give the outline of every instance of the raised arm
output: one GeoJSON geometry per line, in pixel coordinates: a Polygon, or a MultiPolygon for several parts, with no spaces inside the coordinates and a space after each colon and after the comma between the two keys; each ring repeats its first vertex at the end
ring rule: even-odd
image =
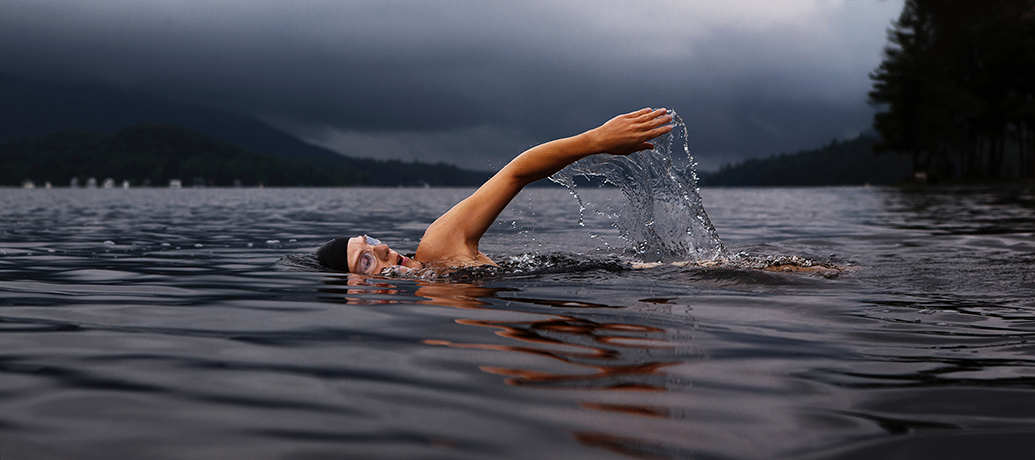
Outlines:
{"type": "Polygon", "coordinates": [[[601,126],[576,136],[552,141],[531,148],[515,158],[471,195],[440,217],[427,229],[417,250],[416,259],[421,262],[450,261],[461,263],[493,263],[478,250],[479,240],[512,199],[528,184],[547,177],[580,159],[591,155],[604,153],[626,155],[654,147],[647,141],[671,131],[671,118],[665,109],[645,109],[615,117],[601,126]]]}

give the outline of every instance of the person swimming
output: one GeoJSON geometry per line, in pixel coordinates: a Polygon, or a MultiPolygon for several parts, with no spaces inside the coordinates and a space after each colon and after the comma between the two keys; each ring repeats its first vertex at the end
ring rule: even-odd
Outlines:
{"type": "Polygon", "coordinates": [[[332,269],[367,275],[375,275],[390,267],[404,267],[408,269],[419,269],[434,265],[453,269],[484,265],[497,265],[479,249],[480,239],[503,210],[526,185],[549,176],[580,159],[597,154],[627,155],[654,147],[649,141],[671,131],[673,118],[666,109],[643,109],[615,117],[598,127],[575,136],[551,141],[534,147],[517,156],[467,198],[458,203],[437,219],[426,229],[413,258],[403,256],[378,240],[366,235],[336,238],[323,245],[316,253],[321,264],[332,269]]]}

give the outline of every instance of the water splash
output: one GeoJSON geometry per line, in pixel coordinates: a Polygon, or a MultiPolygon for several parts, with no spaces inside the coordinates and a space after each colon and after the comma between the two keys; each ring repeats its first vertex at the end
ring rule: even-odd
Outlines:
{"type": "Polygon", "coordinates": [[[622,237],[631,243],[632,249],[642,261],[663,262],[713,260],[728,257],[728,253],[705,212],[697,184],[696,163],[689,151],[686,125],[676,112],[670,111],[675,123],[672,132],[654,140],[655,149],[635,153],[629,156],[597,155],[580,160],[551,176],[551,180],[566,186],[580,204],[580,225],[582,225],[582,213],[588,207],[579,194],[575,182],[575,176],[601,176],[605,182],[616,186],[622,191],[626,200],[624,206],[617,212],[606,213],[595,211],[609,216],[622,237]],[[683,153],[675,155],[672,149],[673,143],[681,140],[683,153]],[[673,160],[686,164],[683,168],[677,167],[673,160]]]}

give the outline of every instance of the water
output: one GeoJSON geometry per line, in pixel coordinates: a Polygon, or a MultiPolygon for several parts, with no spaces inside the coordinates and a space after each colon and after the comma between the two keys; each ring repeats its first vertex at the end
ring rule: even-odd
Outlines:
{"type": "MultiPolygon", "coordinates": [[[[610,216],[589,212],[578,226],[579,204],[563,189],[525,190],[488,233],[481,248],[492,257],[530,270],[453,282],[374,278],[308,270],[309,254],[331,237],[368,233],[403,251],[413,251],[426,225],[471,191],[463,189],[64,189],[0,189],[0,459],[99,458],[285,459],[374,458],[526,459],[731,458],[1027,458],[1035,445],[1035,195],[1031,188],[890,189],[886,188],[702,189],[712,223],[730,253],[799,257],[847,267],[838,277],[738,268],[664,265],[629,269],[627,247],[610,216]]],[[[616,188],[579,191],[587,203],[620,203],[626,198],[616,188]]]]}
{"type": "Polygon", "coordinates": [[[696,163],[690,153],[686,125],[676,112],[672,111],[674,125],[671,133],[654,140],[654,149],[634,153],[628,156],[596,155],[579,160],[553,175],[550,179],[567,187],[580,205],[580,225],[584,225],[584,214],[587,207],[592,206],[595,213],[610,218],[628,250],[644,262],[707,261],[730,258],[706,213],[697,186],[696,163]],[[577,177],[596,177],[621,190],[625,199],[622,204],[590,205],[584,199],[576,183],[577,177]],[[673,152],[672,145],[682,145],[682,151],[673,152]]]}

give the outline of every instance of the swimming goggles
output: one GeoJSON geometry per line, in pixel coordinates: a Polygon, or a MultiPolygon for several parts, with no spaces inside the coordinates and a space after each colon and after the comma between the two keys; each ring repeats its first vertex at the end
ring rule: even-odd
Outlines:
{"type": "MultiPolygon", "coordinates": [[[[369,248],[367,251],[363,252],[357,260],[355,270],[358,273],[369,275],[373,275],[375,270],[378,265],[378,261],[369,248]]],[[[366,244],[370,246],[378,246],[382,244],[378,239],[363,234],[362,236],[366,244]]]]}

